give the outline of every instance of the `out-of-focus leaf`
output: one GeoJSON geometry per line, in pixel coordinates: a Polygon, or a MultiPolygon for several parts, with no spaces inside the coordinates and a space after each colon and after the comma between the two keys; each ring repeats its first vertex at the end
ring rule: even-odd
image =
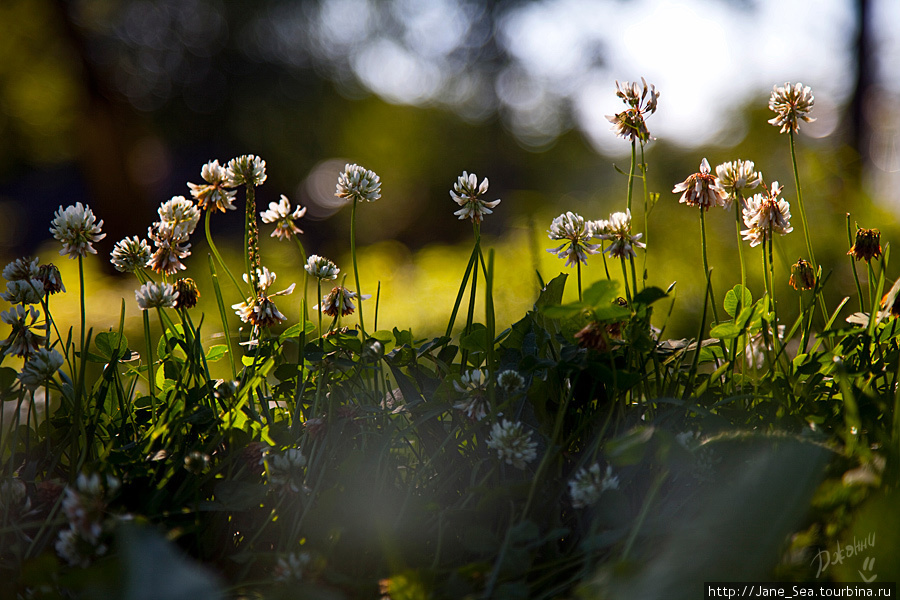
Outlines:
{"type": "Polygon", "coordinates": [[[215,362],[219,360],[224,357],[228,353],[228,349],[226,345],[213,345],[208,348],[206,354],[206,358],[207,362],[215,362]]]}

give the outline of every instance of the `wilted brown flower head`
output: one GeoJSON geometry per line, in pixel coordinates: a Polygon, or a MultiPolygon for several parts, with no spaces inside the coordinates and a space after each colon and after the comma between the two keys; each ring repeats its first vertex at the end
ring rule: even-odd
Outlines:
{"type": "Polygon", "coordinates": [[[801,257],[796,264],[792,265],[789,283],[796,290],[810,290],[814,288],[816,279],[815,272],[811,263],[801,257]]]}
{"type": "Polygon", "coordinates": [[[606,117],[613,125],[611,129],[619,136],[632,141],[638,140],[645,141],[652,139],[645,123],[645,117],[656,111],[659,94],[652,84],[648,86],[647,82],[642,78],[642,87],[636,82],[625,82],[623,86],[616,82],[616,95],[630,107],[626,110],[611,116],[606,117]]]}
{"type": "Polygon", "coordinates": [[[174,285],[175,290],[179,293],[175,301],[174,308],[178,309],[183,308],[190,309],[195,307],[200,296],[199,290],[195,282],[190,278],[183,278],[177,280],[174,285]]]}
{"type": "Polygon", "coordinates": [[[852,256],[857,260],[865,260],[869,263],[873,258],[877,258],[882,255],[882,249],[880,243],[880,231],[876,229],[857,228],[855,244],[850,249],[847,254],[852,256]]]}

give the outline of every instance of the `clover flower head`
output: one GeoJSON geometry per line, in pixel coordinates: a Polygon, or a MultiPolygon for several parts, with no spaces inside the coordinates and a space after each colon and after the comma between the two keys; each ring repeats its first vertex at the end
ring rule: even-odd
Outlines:
{"type": "Polygon", "coordinates": [[[580,330],[574,334],[574,338],[578,341],[578,345],[583,348],[596,350],[600,352],[606,352],[611,349],[613,340],[622,340],[622,322],[605,323],[601,323],[597,321],[591,321],[580,330]]]}
{"type": "Polygon", "coordinates": [[[672,193],[682,193],[679,202],[691,206],[698,206],[707,211],[713,206],[724,206],[727,198],[727,192],[718,186],[715,176],[710,175],[710,168],[707,158],[702,158],[699,172],[692,174],[684,181],[674,186],[672,193]]]}
{"type": "Polygon", "coordinates": [[[810,290],[815,287],[816,277],[815,271],[811,263],[801,258],[791,268],[791,274],[789,284],[796,290],[810,290]]]}
{"type": "MultiPolygon", "coordinates": [[[[747,358],[748,366],[755,369],[762,369],[766,363],[766,352],[772,350],[773,329],[771,324],[767,324],[766,336],[761,330],[750,337],[745,347],[745,354],[747,358]]],[[[778,339],[783,341],[785,334],[785,325],[777,325],[778,339]]]]}
{"type": "Polygon", "coordinates": [[[147,266],[151,259],[152,253],[149,243],[145,240],[141,239],[136,236],[131,236],[123,239],[116,243],[111,253],[111,262],[118,271],[132,273],[147,266]]]}
{"type": "Polygon", "coordinates": [[[3,278],[9,281],[15,281],[35,279],[39,279],[39,259],[18,258],[6,265],[2,273],[3,278]]]}
{"type": "Polygon", "coordinates": [[[743,192],[758,187],[762,181],[762,177],[760,173],[754,170],[755,166],[752,161],[736,160],[723,163],[716,167],[716,186],[727,195],[724,207],[729,209],[733,200],[737,198],[743,199],[743,192]]]}
{"type": "Polygon", "coordinates": [[[300,491],[303,482],[304,470],[308,460],[298,448],[289,448],[282,452],[277,454],[269,452],[265,457],[269,482],[275,485],[286,486],[295,492],[300,491]]]}
{"type": "Polygon", "coordinates": [[[39,349],[44,340],[43,336],[32,331],[40,315],[39,311],[32,306],[27,306],[20,304],[15,304],[10,310],[0,313],[0,320],[11,326],[11,332],[7,339],[0,341],[0,350],[7,355],[14,355],[22,357],[30,357],[39,349]]]}
{"type": "MultiPolygon", "coordinates": [[[[256,278],[257,294],[255,298],[251,298],[246,301],[232,305],[232,307],[243,322],[247,322],[260,327],[268,327],[284,322],[288,318],[280,312],[271,297],[292,294],[296,284],[291,284],[287,289],[278,292],[270,293],[269,289],[274,283],[277,277],[275,273],[265,267],[256,270],[256,278]]],[[[251,283],[250,277],[244,273],[243,278],[245,282],[251,283]]]]}
{"type": "Polygon", "coordinates": [[[188,186],[193,197],[201,209],[208,210],[215,208],[222,212],[237,209],[233,203],[236,191],[227,189],[229,181],[226,168],[220,165],[217,159],[206,163],[201,170],[201,176],[207,184],[195,184],[188,182],[188,186]]]}
{"type": "Polygon", "coordinates": [[[298,553],[290,553],[286,556],[279,557],[273,571],[273,579],[279,582],[302,581],[305,572],[312,562],[312,557],[309,552],[302,552],[298,553]]]}
{"type": "Polygon", "coordinates": [[[492,201],[486,201],[481,197],[488,192],[489,182],[486,177],[478,184],[477,174],[464,172],[458,178],[450,193],[451,198],[462,208],[454,213],[461,220],[468,218],[477,224],[482,222],[484,215],[492,214],[492,210],[500,203],[499,199],[492,201]]]}
{"type": "Polygon", "coordinates": [[[509,394],[519,391],[525,386],[525,378],[515,370],[508,369],[500,372],[497,376],[497,384],[500,389],[509,394]]]}
{"type": "Polygon", "coordinates": [[[304,268],[311,276],[323,281],[335,280],[340,272],[340,270],[333,262],[326,258],[316,255],[310,255],[304,268]]]}
{"type": "Polygon", "coordinates": [[[263,184],[267,178],[265,161],[256,155],[242,155],[229,161],[225,170],[225,186],[231,188],[237,187],[241,185],[245,185],[257,187],[263,184]]]}
{"type": "Polygon", "coordinates": [[[346,164],[344,170],[339,175],[334,196],[356,202],[373,202],[381,198],[381,180],[376,173],[357,164],[346,164]]]}
{"type": "Polygon", "coordinates": [[[180,261],[191,254],[190,250],[191,244],[187,242],[187,236],[179,234],[185,233],[183,229],[168,227],[161,223],[155,223],[148,230],[148,237],[153,241],[156,249],[146,265],[159,274],[171,275],[181,270],[185,270],[186,266],[180,261]]]}
{"type": "Polygon", "coordinates": [[[453,408],[462,411],[470,420],[479,421],[486,416],[489,408],[487,392],[487,380],[484,372],[480,369],[474,369],[462,374],[459,381],[454,381],[453,385],[456,391],[465,395],[463,399],[453,404],[453,408]]]}
{"type": "Polygon", "coordinates": [[[587,264],[587,255],[599,252],[600,245],[588,243],[590,239],[596,235],[593,222],[585,221],[578,213],[566,212],[553,219],[547,236],[552,240],[563,240],[563,244],[555,248],[546,251],[566,259],[565,266],[572,266],[581,263],[587,264]]]}
{"type": "Polygon", "coordinates": [[[748,229],[741,231],[743,239],[750,242],[752,248],[772,237],[773,232],[784,235],[794,230],[789,222],[791,217],[789,204],[786,200],[778,198],[783,188],[776,180],[764,193],[757,194],[748,200],[743,212],[743,220],[748,229]]]}
{"type": "Polygon", "coordinates": [[[97,543],[103,531],[103,524],[107,503],[107,496],[115,493],[120,486],[120,482],[115,477],[109,476],[102,478],[96,473],[89,475],[81,473],[78,477],[74,486],[68,486],[65,491],[65,495],[62,501],[62,509],[67,518],[71,528],[77,532],[84,540],[97,543]]]}
{"type": "Polygon", "coordinates": [[[23,386],[30,390],[35,390],[56,374],[64,362],[64,357],[56,350],[42,347],[32,354],[25,363],[18,377],[23,386]]]}
{"type": "Polygon", "coordinates": [[[172,284],[166,283],[158,283],[149,281],[135,291],[136,300],[141,310],[147,310],[155,308],[174,308],[176,302],[178,297],[178,293],[172,284]]]}
{"type": "Polygon", "coordinates": [[[608,465],[604,473],[598,463],[595,463],[588,468],[581,468],[569,482],[569,490],[574,508],[583,508],[595,504],[605,491],[619,488],[619,478],[613,474],[612,467],[608,465]]]}
{"type": "Polygon", "coordinates": [[[531,439],[531,432],[525,432],[521,423],[503,419],[502,421],[493,425],[490,436],[486,445],[497,452],[498,458],[518,469],[524,469],[528,463],[532,462],[537,457],[537,443],[531,439]]]}
{"type": "MultiPolygon", "coordinates": [[[[352,314],[355,310],[355,306],[352,301],[358,297],[357,293],[342,286],[336,286],[327,294],[323,296],[322,303],[313,308],[320,310],[325,314],[332,317],[340,315],[345,316],[352,314]]],[[[370,295],[361,295],[360,300],[370,299],[370,295]]]]}
{"type": "Polygon", "coordinates": [[[212,458],[207,454],[194,449],[184,457],[184,468],[190,473],[196,475],[202,474],[209,466],[212,458]]]}
{"type": "Polygon", "coordinates": [[[39,278],[42,282],[44,287],[45,294],[54,294],[66,291],[64,284],[63,284],[59,268],[51,263],[39,265],[39,278]]]}
{"type": "Polygon", "coordinates": [[[22,512],[27,512],[31,504],[28,497],[26,485],[19,477],[0,480],[0,513],[12,515],[22,512]]]}
{"type": "Polygon", "coordinates": [[[7,281],[6,291],[0,294],[0,298],[12,304],[40,304],[44,294],[44,287],[43,283],[40,279],[34,278],[35,279],[7,281]]]}
{"type": "Polygon", "coordinates": [[[877,258],[882,255],[882,248],[880,244],[880,231],[877,229],[858,228],[856,233],[855,242],[847,254],[853,256],[857,261],[862,260],[869,262],[874,258],[877,258]]]}
{"type": "Polygon", "coordinates": [[[814,106],[814,96],[810,87],[800,83],[792,84],[786,82],[784,86],[773,86],[773,90],[768,103],[769,108],[777,114],[767,122],[781,128],[780,133],[791,131],[796,134],[799,129],[799,120],[810,122],[816,120],[808,115],[814,106]]]}
{"type": "Polygon", "coordinates": [[[617,258],[629,258],[637,256],[634,248],[646,248],[646,245],[640,241],[643,233],[631,234],[631,214],[629,209],[624,212],[618,212],[611,214],[606,227],[606,232],[598,236],[600,239],[611,240],[612,243],[607,247],[605,251],[610,257],[617,258]]]}
{"type": "Polygon", "coordinates": [[[181,308],[190,309],[195,307],[200,297],[199,289],[195,282],[190,278],[182,278],[175,281],[174,288],[177,293],[177,297],[173,307],[179,309],[181,308]]]}
{"type": "Polygon", "coordinates": [[[80,531],[71,526],[60,531],[54,546],[57,553],[71,567],[87,568],[95,558],[105,555],[108,550],[108,546],[98,540],[86,539],[80,531]]]}
{"type": "Polygon", "coordinates": [[[161,228],[169,228],[173,230],[172,238],[185,239],[193,233],[200,219],[201,215],[200,211],[192,201],[188,200],[182,196],[174,196],[169,200],[161,204],[158,210],[161,228]]]}
{"type": "Polygon", "coordinates": [[[67,255],[72,259],[85,256],[89,253],[97,254],[92,244],[104,238],[106,234],[101,232],[103,221],[98,221],[89,207],[78,202],[74,205],[71,205],[63,209],[61,205],[55,214],[50,231],[56,239],[64,244],[59,255],[67,255]]]}
{"type": "Polygon", "coordinates": [[[304,232],[293,222],[305,216],[307,209],[298,205],[295,210],[291,210],[291,204],[289,200],[285,195],[281,195],[281,199],[278,203],[274,202],[269,203],[269,208],[261,213],[261,218],[264,223],[275,223],[276,226],[270,237],[277,237],[280,239],[290,239],[292,236],[301,234],[304,232]]]}
{"type": "Polygon", "coordinates": [[[633,141],[637,140],[646,141],[652,139],[645,123],[645,117],[656,111],[659,94],[655,89],[654,85],[648,85],[643,77],[642,84],[627,82],[621,84],[616,80],[616,95],[625,102],[628,107],[625,111],[606,117],[612,124],[611,128],[617,136],[633,141]]]}

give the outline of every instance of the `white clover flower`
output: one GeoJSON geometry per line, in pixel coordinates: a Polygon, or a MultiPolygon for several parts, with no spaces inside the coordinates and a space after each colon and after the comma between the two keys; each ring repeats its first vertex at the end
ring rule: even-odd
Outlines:
{"type": "Polygon", "coordinates": [[[64,209],[60,206],[55,214],[50,231],[56,239],[64,244],[59,255],[67,255],[72,259],[85,256],[89,253],[97,254],[92,244],[104,238],[106,234],[101,232],[103,221],[98,221],[89,207],[78,202],[64,209]]]}
{"type": "Polygon", "coordinates": [[[461,375],[460,381],[454,381],[453,385],[457,392],[465,395],[464,399],[453,404],[453,408],[462,411],[470,420],[479,421],[486,416],[489,408],[487,392],[487,380],[484,372],[480,369],[473,369],[461,375]]]}
{"type": "Polygon", "coordinates": [[[304,476],[304,468],[307,463],[307,459],[298,448],[289,448],[283,452],[277,454],[267,453],[265,459],[269,481],[274,485],[288,486],[293,492],[299,492],[302,487],[304,476]]]}
{"type": "Polygon", "coordinates": [[[196,200],[199,207],[204,210],[215,208],[222,212],[236,209],[233,203],[236,192],[227,188],[228,180],[226,168],[220,165],[216,159],[205,164],[201,170],[201,176],[207,185],[187,183],[192,196],[196,200]]]}
{"type": "Polygon", "coordinates": [[[249,185],[255,187],[262,185],[265,181],[267,177],[266,172],[266,162],[259,157],[254,155],[243,155],[230,160],[225,170],[225,183],[226,187],[237,187],[241,185],[249,185]]]}
{"type": "Polygon", "coordinates": [[[306,570],[312,562],[312,556],[307,552],[302,552],[298,553],[291,553],[286,556],[279,557],[276,565],[273,571],[273,576],[274,580],[280,582],[301,581],[306,570]]]}
{"type": "Polygon", "coordinates": [[[528,463],[532,462],[537,457],[537,443],[531,439],[531,432],[525,432],[521,423],[511,421],[504,419],[499,423],[495,423],[492,428],[490,437],[487,441],[487,446],[497,451],[498,458],[519,469],[524,469],[528,463]]]}
{"type": "Polygon", "coordinates": [[[555,248],[546,250],[566,260],[565,266],[571,266],[581,263],[587,264],[587,254],[595,254],[599,251],[600,245],[587,243],[595,234],[592,222],[586,222],[578,213],[566,212],[553,219],[547,236],[552,240],[564,240],[563,244],[555,248]]]}
{"type": "Polygon", "coordinates": [[[316,255],[310,255],[304,268],[306,272],[320,280],[326,281],[335,280],[340,272],[340,270],[333,262],[326,258],[316,255]]]}
{"type": "Polygon", "coordinates": [[[60,531],[54,547],[59,556],[70,566],[74,567],[87,568],[95,558],[105,555],[108,550],[107,545],[98,541],[85,538],[82,533],[72,527],[60,531]]]}
{"type": "Polygon", "coordinates": [[[290,239],[292,236],[301,234],[304,232],[293,222],[305,216],[307,209],[299,205],[292,211],[290,202],[285,195],[281,195],[281,199],[278,203],[274,202],[269,203],[269,209],[261,213],[261,218],[264,223],[275,223],[276,226],[270,237],[277,237],[280,239],[290,239]]]}
{"type": "MultiPolygon", "coordinates": [[[[277,274],[264,267],[256,270],[258,293],[256,297],[231,306],[243,322],[248,322],[260,327],[269,327],[284,321],[288,318],[278,310],[271,297],[292,294],[296,284],[291,284],[287,289],[273,293],[269,293],[269,289],[276,280],[277,274]]],[[[243,278],[245,282],[250,283],[250,277],[244,273],[243,278]]]]}
{"type": "Polygon", "coordinates": [[[509,394],[519,391],[525,386],[525,378],[515,370],[508,369],[500,372],[497,376],[497,386],[508,394],[509,394]]]}
{"type": "Polygon", "coordinates": [[[12,515],[23,512],[27,512],[30,507],[30,501],[27,494],[27,486],[22,480],[17,477],[15,478],[7,478],[0,481],[0,514],[4,514],[12,515]]]}
{"type": "Polygon", "coordinates": [[[64,362],[64,357],[56,350],[42,347],[32,354],[25,363],[18,377],[23,386],[30,390],[35,390],[56,374],[64,362]]]}
{"type": "Polygon", "coordinates": [[[475,223],[480,223],[485,215],[492,214],[492,210],[500,203],[499,199],[492,201],[486,201],[481,197],[488,192],[489,182],[485,177],[479,186],[476,174],[464,172],[458,178],[450,193],[452,199],[463,208],[453,213],[461,220],[470,219],[475,223]]]}
{"type": "Polygon", "coordinates": [[[6,287],[6,291],[0,294],[0,298],[12,304],[40,304],[44,293],[44,287],[43,282],[39,279],[33,279],[8,281],[6,287]]]}
{"type": "Polygon", "coordinates": [[[193,202],[181,196],[175,196],[160,205],[158,212],[160,219],[160,229],[169,228],[173,230],[171,238],[186,239],[193,233],[201,217],[201,212],[193,202]]]}
{"type": "MultiPolygon", "coordinates": [[[[322,299],[322,303],[314,307],[314,310],[320,310],[328,316],[335,317],[339,314],[344,317],[351,314],[356,310],[352,300],[359,297],[357,293],[342,286],[336,286],[327,294],[322,299]]],[[[368,299],[372,296],[367,294],[361,296],[359,300],[364,300],[368,299]]]]}
{"type": "Polygon", "coordinates": [[[611,128],[618,136],[633,141],[637,140],[646,141],[652,139],[646,126],[645,117],[656,111],[659,94],[652,84],[648,86],[646,80],[641,78],[642,84],[627,82],[622,85],[616,80],[616,95],[630,107],[624,111],[605,118],[613,124],[611,128]]]}
{"type": "Polygon", "coordinates": [[[751,248],[771,238],[774,232],[784,235],[794,230],[788,221],[791,217],[789,204],[786,200],[778,198],[783,187],[776,181],[771,184],[771,190],[755,195],[747,201],[747,204],[743,211],[743,220],[748,229],[740,231],[744,239],[751,242],[751,248]]]}
{"type": "Polygon", "coordinates": [[[32,306],[27,307],[16,303],[10,310],[0,313],[0,320],[12,327],[11,332],[7,339],[0,341],[0,350],[7,355],[11,354],[22,357],[28,357],[34,354],[45,340],[43,336],[32,331],[40,315],[39,311],[32,306]]]}
{"type": "Polygon", "coordinates": [[[181,235],[184,231],[179,228],[168,227],[161,223],[155,223],[148,230],[148,237],[153,241],[156,249],[146,265],[156,272],[165,275],[170,275],[187,268],[180,260],[186,258],[191,254],[190,250],[191,244],[187,242],[187,236],[181,235]]]}
{"type": "Polygon", "coordinates": [[[814,97],[810,87],[799,83],[794,84],[787,83],[782,87],[774,86],[768,105],[770,109],[776,113],[776,116],[767,122],[780,128],[780,134],[790,130],[794,133],[798,133],[800,120],[811,122],[816,120],[808,115],[814,104],[814,97]]]}
{"type": "Polygon", "coordinates": [[[610,215],[610,219],[606,222],[605,233],[598,235],[600,239],[608,240],[612,242],[604,251],[614,258],[629,258],[637,256],[634,248],[646,249],[646,245],[640,241],[643,233],[631,234],[631,214],[629,209],[625,212],[617,212],[610,215]]]}
{"type": "Polygon", "coordinates": [[[3,278],[9,281],[14,281],[36,279],[40,279],[39,266],[39,258],[29,259],[23,258],[19,258],[6,265],[2,273],[3,278]]]}
{"type": "Polygon", "coordinates": [[[716,187],[726,193],[727,197],[724,205],[726,209],[730,209],[732,202],[737,198],[743,199],[743,192],[758,187],[762,181],[761,173],[756,171],[753,161],[738,160],[722,163],[716,167],[716,187]]]}
{"type": "MultiPolygon", "coordinates": [[[[761,330],[749,338],[745,348],[745,354],[747,358],[748,365],[755,369],[762,369],[766,363],[766,353],[773,350],[773,330],[771,325],[767,325],[768,329],[766,337],[761,330]],[[766,345],[767,338],[769,343],[766,345]]],[[[783,341],[785,333],[785,325],[778,325],[777,329],[779,341],[783,341]]]]}
{"type": "Polygon", "coordinates": [[[599,463],[594,463],[591,467],[579,469],[575,476],[568,484],[573,507],[581,508],[596,504],[603,492],[612,489],[619,489],[619,478],[613,474],[612,466],[607,466],[605,473],[601,475],[601,469],[599,463]]]}
{"type": "Polygon", "coordinates": [[[149,243],[145,240],[134,236],[125,238],[116,243],[111,253],[111,262],[118,271],[132,273],[147,266],[151,260],[152,252],[149,243]]]}
{"type": "Polygon", "coordinates": [[[62,503],[62,509],[67,518],[72,529],[78,532],[82,538],[90,542],[97,542],[102,534],[107,505],[106,496],[118,490],[120,483],[115,477],[109,476],[103,479],[96,473],[89,475],[82,473],[77,478],[75,486],[67,486],[62,503]]]}
{"type": "Polygon", "coordinates": [[[150,281],[134,292],[139,306],[142,310],[147,310],[155,308],[173,308],[178,297],[178,293],[172,284],[166,283],[158,283],[150,281]]]}
{"type": "Polygon", "coordinates": [[[374,172],[356,164],[346,164],[343,172],[339,175],[335,193],[336,197],[358,202],[366,201],[371,202],[381,199],[381,182],[379,176],[374,172]]]}
{"type": "Polygon", "coordinates": [[[710,174],[710,167],[707,159],[703,158],[700,165],[700,171],[689,176],[685,181],[675,185],[672,192],[677,193],[683,192],[679,202],[691,206],[700,206],[702,210],[708,210],[713,206],[724,206],[727,198],[727,193],[719,187],[715,177],[710,174]]]}

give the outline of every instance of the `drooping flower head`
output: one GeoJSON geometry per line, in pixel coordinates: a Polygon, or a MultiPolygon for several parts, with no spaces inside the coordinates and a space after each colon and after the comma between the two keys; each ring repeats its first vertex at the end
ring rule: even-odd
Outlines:
{"type": "Polygon", "coordinates": [[[62,281],[60,272],[58,267],[51,263],[39,265],[39,278],[42,282],[44,287],[45,294],[54,294],[67,291],[62,281]]]}
{"type": "Polygon", "coordinates": [[[462,374],[459,381],[454,381],[453,386],[455,390],[464,396],[461,400],[453,404],[453,408],[462,411],[466,417],[474,421],[479,421],[486,416],[489,408],[488,399],[487,380],[484,372],[480,369],[473,369],[462,374]]]}
{"type": "MultiPolygon", "coordinates": [[[[246,301],[232,305],[232,307],[243,322],[248,322],[259,327],[269,327],[280,323],[288,319],[277,308],[272,298],[276,296],[292,294],[296,284],[292,284],[284,290],[270,293],[269,289],[274,283],[276,279],[276,274],[265,267],[257,270],[255,279],[257,288],[257,294],[255,298],[251,298],[246,301]]],[[[245,273],[243,277],[245,282],[251,283],[251,278],[245,273]]]]}
{"type": "Polygon", "coordinates": [[[814,96],[809,86],[805,86],[801,83],[786,83],[782,87],[774,86],[768,105],[770,109],[776,113],[776,116],[767,122],[780,128],[780,134],[790,130],[794,133],[798,132],[800,120],[811,122],[816,120],[808,115],[814,104],[814,96]]]}
{"type": "Polygon", "coordinates": [[[816,275],[813,267],[810,262],[800,258],[797,263],[791,266],[791,274],[789,284],[796,290],[810,290],[815,287],[816,275]]]}
{"type": "Polygon", "coordinates": [[[624,212],[617,212],[610,215],[610,219],[606,224],[605,232],[597,236],[601,239],[613,241],[605,250],[612,258],[629,258],[637,256],[634,248],[646,248],[645,244],[639,241],[643,233],[631,234],[631,214],[629,209],[624,212]]]}
{"type": "Polygon", "coordinates": [[[743,192],[758,187],[762,181],[762,174],[756,171],[753,161],[736,160],[723,163],[716,167],[716,177],[715,181],[717,188],[727,194],[724,207],[728,210],[735,199],[740,199],[743,204],[743,192]]]}
{"type": "Polygon", "coordinates": [[[15,304],[10,310],[0,313],[0,320],[11,326],[11,332],[7,339],[0,341],[0,349],[4,354],[28,357],[34,354],[40,348],[45,338],[32,330],[40,316],[40,312],[32,306],[27,307],[21,304],[15,304]]]}
{"type": "Polygon", "coordinates": [[[526,465],[534,460],[537,455],[537,443],[531,439],[531,432],[526,432],[521,423],[503,419],[502,422],[493,424],[490,437],[487,442],[487,446],[497,452],[498,458],[518,469],[524,469],[526,465]]]}
{"type": "Polygon", "coordinates": [[[659,94],[655,89],[654,85],[648,85],[643,77],[640,85],[636,82],[626,82],[622,85],[616,80],[616,95],[629,106],[626,110],[605,118],[613,124],[611,128],[616,135],[632,141],[638,140],[645,141],[652,139],[645,123],[645,118],[656,111],[659,94]]]}
{"type": "Polygon", "coordinates": [[[237,187],[241,185],[249,185],[255,187],[261,186],[267,178],[265,161],[256,155],[242,155],[229,161],[225,170],[225,186],[231,188],[237,187]]]}
{"type": "Polygon", "coordinates": [[[187,239],[194,231],[200,219],[201,215],[200,211],[192,201],[188,200],[182,196],[173,196],[171,199],[161,204],[158,210],[160,218],[160,228],[167,228],[173,230],[172,237],[182,239],[187,239]]]}
{"type": "MultiPolygon", "coordinates": [[[[321,305],[313,308],[319,309],[328,316],[335,317],[339,314],[345,316],[352,314],[356,310],[352,300],[358,297],[356,292],[349,290],[342,286],[336,286],[327,294],[323,297],[321,305]]],[[[363,300],[368,299],[371,295],[364,295],[359,299],[363,300]]]]}
{"type": "Polygon", "coordinates": [[[60,206],[55,215],[50,230],[54,237],[64,245],[59,255],[67,255],[72,259],[85,256],[89,253],[97,254],[92,244],[104,238],[106,234],[101,232],[103,221],[98,221],[89,207],[78,202],[64,209],[60,206]]]}
{"type": "Polygon", "coordinates": [[[195,307],[200,297],[200,293],[197,284],[190,278],[182,278],[175,281],[174,286],[177,296],[176,300],[174,304],[174,308],[179,309],[181,308],[190,309],[195,307]]]}
{"type": "Polygon", "coordinates": [[[756,246],[772,237],[773,232],[784,235],[794,230],[789,222],[791,217],[789,204],[786,200],[778,198],[783,186],[779,186],[777,180],[763,193],[756,194],[748,200],[743,212],[743,220],[748,229],[741,231],[744,240],[750,241],[751,248],[756,246]]]}
{"type": "Polygon", "coordinates": [[[19,258],[7,264],[2,273],[4,279],[11,281],[39,279],[39,260],[37,257],[33,259],[19,258]]]}
{"type": "Polygon", "coordinates": [[[719,187],[716,178],[710,174],[710,166],[706,158],[702,158],[699,172],[692,174],[684,181],[674,186],[672,193],[682,193],[679,202],[691,206],[698,206],[707,211],[713,206],[724,206],[727,198],[727,193],[719,187]]]}
{"type": "Polygon", "coordinates": [[[857,228],[855,243],[848,252],[847,254],[853,256],[857,261],[862,260],[869,262],[874,258],[878,258],[882,253],[882,249],[880,243],[880,231],[876,229],[857,228]]]}
{"type": "Polygon", "coordinates": [[[470,219],[477,224],[482,222],[484,215],[492,214],[492,209],[500,203],[499,199],[492,201],[486,201],[481,197],[488,192],[489,180],[485,177],[479,186],[476,174],[464,172],[458,178],[450,193],[451,198],[462,208],[454,213],[461,220],[470,219]]]}
{"type": "Polygon", "coordinates": [[[320,280],[325,281],[335,280],[340,272],[340,270],[330,259],[316,255],[312,255],[308,257],[307,263],[304,268],[308,274],[320,280]]]}
{"type": "Polygon", "coordinates": [[[292,236],[301,234],[304,232],[293,222],[305,216],[307,209],[298,205],[293,211],[291,208],[291,203],[285,195],[281,195],[281,199],[278,203],[274,202],[269,203],[269,208],[261,213],[261,218],[264,223],[275,223],[276,226],[270,237],[277,237],[280,239],[290,239],[292,236]]]}
{"type": "Polygon", "coordinates": [[[591,222],[586,222],[578,213],[566,212],[553,219],[547,236],[552,240],[560,240],[564,242],[559,246],[546,251],[566,259],[565,266],[571,266],[581,263],[587,264],[587,255],[599,252],[600,245],[588,243],[596,233],[591,222]]]}
{"type": "Polygon", "coordinates": [[[190,245],[186,236],[175,236],[182,230],[164,226],[160,223],[154,223],[148,230],[148,237],[153,241],[156,249],[146,265],[159,274],[171,275],[181,270],[185,270],[186,266],[180,261],[190,255],[190,245]]]}
{"type": "Polygon", "coordinates": [[[44,287],[41,279],[29,279],[27,280],[16,280],[7,282],[6,291],[0,294],[0,298],[12,304],[40,304],[44,294],[44,287]]]}
{"type": "Polygon", "coordinates": [[[155,308],[173,308],[178,297],[178,293],[172,284],[166,283],[158,283],[149,281],[135,291],[135,296],[139,307],[143,310],[147,310],[155,308]]]}
{"type": "Polygon", "coordinates": [[[131,273],[146,267],[150,261],[152,254],[150,246],[148,242],[135,236],[125,238],[116,243],[111,253],[111,262],[118,271],[131,273]]]}
{"type": "Polygon", "coordinates": [[[352,201],[359,202],[365,201],[373,202],[381,198],[381,180],[375,172],[356,164],[346,164],[344,171],[340,173],[336,187],[335,196],[352,201]]]}
{"type": "Polygon", "coordinates": [[[19,379],[23,386],[30,390],[35,390],[56,374],[64,362],[63,356],[56,350],[42,347],[29,357],[18,376],[19,379]]]}
{"type": "Polygon", "coordinates": [[[233,203],[236,192],[227,188],[229,182],[226,168],[220,165],[216,159],[205,164],[201,170],[201,176],[206,184],[187,183],[192,196],[196,200],[199,207],[204,210],[217,209],[222,212],[236,209],[233,203]]]}
{"type": "Polygon", "coordinates": [[[604,473],[597,462],[587,468],[581,468],[569,482],[569,490],[574,508],[582,508],[595,504],[606,490],[619,489],[619,478],[613,474],[612,467],[608,465],[604,473]]]}

